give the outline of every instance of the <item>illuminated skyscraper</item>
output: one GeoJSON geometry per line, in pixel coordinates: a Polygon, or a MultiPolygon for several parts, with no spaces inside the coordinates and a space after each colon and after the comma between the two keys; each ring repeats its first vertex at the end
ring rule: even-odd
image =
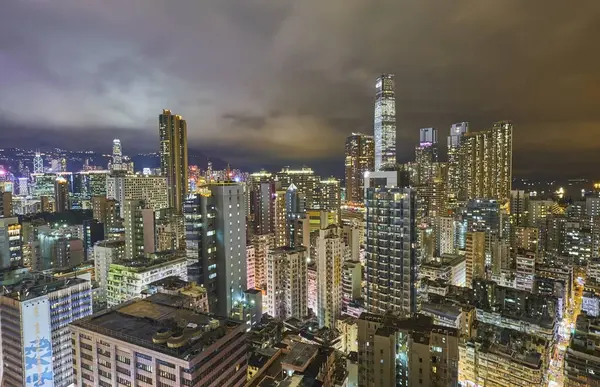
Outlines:
{"type": "Polygon", "coordinates": [[[467,133],[463,138],[460,145],[460,162],[464,181],[461,185],[465,187],[465,191],[461,199],[490,198],[504,201],[509,199],[512,181],[512,132],[513,128],[511,122],[496,122],[491,129],[486,131],[467,133]]]}
{"type": "Polygon", "coordinates": [[[43,160],[40,153],[41,152],[36,152],[35,156],[33,160],[34,173],[44,173],[43,160]]]}
{"type": "Polygon", "coordinates": [[[119,139],[114,139],[113,141],[112,162],[112,170],[121,170],[123,162],[122,161],[122,152],[121,143],[119,139]]]}
{"type": "Polygon", "coordinates": [[[457,198],[463,186],[464,180],[463,173],[463,169],[461,165],[461,159],[459,151],[464,135],[469,132],[469,122],[462,122],[451,125],[450,133],[447,139],[448,153],[448,193],[455,198],[457,198]]]}
{"type": "Polygon", "coordinates": [[[161,174],[167,177],[167,183],[169,203],[169,207],[174,208],[177,212],[181,213],[183,209],[183,205],[188,189],[188,162],[187,139],[187,125],[185,120],[181,116],[172,114],[170,110],[163,110],[159,118],[160,156],[161,170],[161,174]]]}
{"type": "Polygon", "coordinates": [[[60,213],[70,209],[69,194],[69,182],[64,178],[58,177],[55,182],[55,200],[56,212],[60,213]]]}
{"type": "Polygon", "coordinates": [[[374,170],[374,141],[373,136],[358,133],[354,133],[346,139],[345,154],[345,171],[346,193],[346,202],[362,203],[364,200],[364,176],[365,172],[374,170]]]}
{"type": "Polygon", "coordinates": [[[430,184],[435,175],[435,170],[434,163],[439,162],[438,154],[437,133],[437,129],[433,128],[420,128],[420,141],[415,151],[415,159],[417,166],[417,184],[430,184]]]}
{"type": "Polygon", "coordinates": [[[376,79],[376,94],[374,116],[375,157],[375,170],[380,171],[383,167],[396,165],[396,120],[395,97],[395,82],[393,74],[385,74],[376,79]]]}

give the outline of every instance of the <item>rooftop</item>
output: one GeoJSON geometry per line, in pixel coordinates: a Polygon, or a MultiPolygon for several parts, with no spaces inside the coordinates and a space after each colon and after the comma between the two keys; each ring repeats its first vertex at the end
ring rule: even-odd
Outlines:
{"type": "Polygon", "coordinates": [[[185,296],[158,293],[142,300],[138,300],[122,304],[113,309],[95,314],[88,318],[76,321],[72,325],[136,345],[160,352],[186,361],[203,351],[203,349],[223,337],[232,330],[239,327],[244,323],[183,308],[185,296]]]}
{"type": "Polygon", "coordinates": [[[72,286],[84,283],[89,283],[87,280],[78,278],[60,279],[53,277],[53,276],[40,273],[32,273],[29,275],[24,276],[21,281],[14,285],[3,287],[5,288],[3,296],[17,300],[22,301],[33,299],[72,286]]]}
{"type": "Polygon", "coordinates": [[[166,253],[154,253],[150,256],[142,256],[138,257],[133,260],[120,260],[111,264],[111,266],[119,266],[123,268],[126,268],[131,271],[142,272],[156,267],[165,266],[169,264],[187,260],[186,257],[174,252],[170,252],[166,253]]]}

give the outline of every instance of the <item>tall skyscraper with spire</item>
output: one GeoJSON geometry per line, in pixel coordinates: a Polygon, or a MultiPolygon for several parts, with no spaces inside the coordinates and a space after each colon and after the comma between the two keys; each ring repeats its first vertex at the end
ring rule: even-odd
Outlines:
{"type": "Polygon", "coordinates": [[[376,94],[374,114],[375,159],[375,170],[379,171],[388,166],[394,166],[396,163],[396,120],[395,97],[395,79],[394,74],[382,74],[376,81],[376,94]]]}
{"type": "Polygon", "coordinates": [[[33,160],[33,165],[34,173],[44,173],[43,160],[43,159],[40,152],[36,152],[35,156],[33,160]]]}
{"type": "Polygon", "coordinates": [[[167,177],[168,195],[170,207],[181,213],[183,209],[183,205],[188,189],[188,162],[187,139],[187,125],[182,116],[172,114],[170,110],[164,110],[159,116],[160,160],[161,174],[167,177]]]}
{"type": "Polygon", "coordinates": [[[121,143],[119,139],[114,139],[113,141],[112,160],[111,169],[116,171],[117,170],[121,170],[123,162],[122,161],[122,152],[121,143]]]}

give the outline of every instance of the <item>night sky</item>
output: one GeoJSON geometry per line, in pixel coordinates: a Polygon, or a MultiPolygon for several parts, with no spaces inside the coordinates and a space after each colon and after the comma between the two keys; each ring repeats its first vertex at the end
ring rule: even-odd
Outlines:
{"type": "Polygon", "coordinates": [[[88,148],[109,151],[112,138],[121,137],[125,153],[157,150],[157,117],[162,108],[169,108],[187,118],[190,147],[248,169],[259,167],[308,164],[322,173],[342,173],[344,138],[354,131],[371,133],[375,78],[382,72],[396,72],[399,161],[412,160],[419,127],[438,127],[444,144],[448,126],[454,122],[470,120],[472,129],[484,129],[497,120],[512,120],[515,128],[514,141],[515,174],[523,176],[594,176],[600,159],[600,1],[596,0],[495,0],[446,1],[354,0],[4,0],[0,9],[0,146],[61,146],[72,149],[88,148]]]}

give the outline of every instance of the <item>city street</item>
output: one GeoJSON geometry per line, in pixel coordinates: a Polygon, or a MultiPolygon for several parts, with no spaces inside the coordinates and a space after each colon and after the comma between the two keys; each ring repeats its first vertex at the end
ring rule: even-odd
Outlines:
{"type": "Polygon", "coordinates": [[[577,317],[581,311],[583,287],[583,282],[576,279],[574,285],[574,302],[565,315],[559,328],[559,340],[555,345],[549,367],[548,374],[549,375],[548,382],[548,387],[562,387],[564,384],[564,356],[570,340],[571,334],[574,328],[577,317]]]}

